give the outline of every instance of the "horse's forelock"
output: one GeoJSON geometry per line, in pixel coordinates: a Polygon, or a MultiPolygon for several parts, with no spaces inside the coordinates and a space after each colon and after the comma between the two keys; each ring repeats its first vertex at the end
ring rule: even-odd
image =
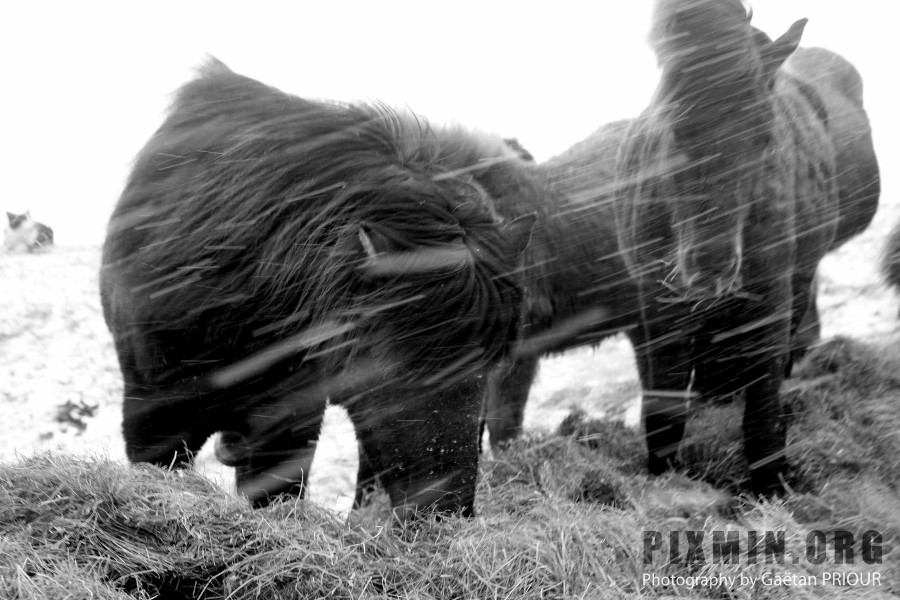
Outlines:
{"type": "Polygon", "coordinates": [[[740,68],[742,61],[746,59],[746,44],[750,31],[748,6],[740,0],[657,0],[653,12],[650,42],[657,56],[658,63],[664,70],[668,69],[680,73],[688,73],[699,68],[704,68],[705,72],[740,68]]]}

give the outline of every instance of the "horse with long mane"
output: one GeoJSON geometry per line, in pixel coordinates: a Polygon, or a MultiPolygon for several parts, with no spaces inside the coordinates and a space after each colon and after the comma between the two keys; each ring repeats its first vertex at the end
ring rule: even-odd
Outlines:
{"type": "Polygon", "coordinates": [[[375,106],[315,102],[285,94],[211,61],[195,80],[182,87],[166,120],[141,152],[111,218],[103,250],[100,283],[104,317],[112,332],[124,380],[123,431],[129,460],[184,467],[212,433],[225,432],[216,455],[237,468],[238,489],[260,506],[281,493],[303,495],[327,401],[346,406],[370,469],[387,488],[394,506],[404,513],[426,508],[473,513],[478,454],[478,418],[487,375],[517,339],[521,310],[520,262],[535,216],[503,222],[491,204],[508,179],[520,181],[515,193],[541,193],[519,169],[519,157],[499,138],[471,134],[458,128],[436,129],[414,115],[375,106]]]}
{"type": "MultiPolygon", "coordinates": [[[[539,215],[532,241],[526,251],[526,303],[524,335],[510,364],[492,373],[485,404],[484,423],[495,447],[520,435],[528,396],[541,356],[596,343],[621,331],[632,337],[640,315],[637,288],[619,251],[615,226],[615,188],[616,164],[621,144],[633,122],[625,120],[604,124],[586,138],[555,157],[534,166],[534,177],[545,182],[549,193],[538,196],[506,194],[497,199],[497,210],[509,219],[532,212],[539,215]]],[[[869,123],[862,105],[862,79],[852,66],[838,55],[820,48],[798,48],[780,69],[794,79],[827,126],[827,135],[834,147],[837,166],[836,180],[840,205],[837,232],[830,246],[832,250],[869,225],[877,207],[880,183],[869,123]]],[[[791,364],[819,339],[819,322],[815,299],[817,284],[812,280],[807,312],[791,339],[791,364]]],[[[715,354],[707,353],[711,360],[695,363],[694,368],[704,382],[707,395],[725,394],[731,386],[715,354]]],[[[532,158],[516,141],[513,146],[526,161],[532,158]]],[[[753,32],[762,42],[772,43],[761,31],[753,32]]],[[[890,272],[891,260],[885,259],[885,273],[900,272],[897,268],[890,272]]],[[[900,282],[899,274],[888,280],[900,282]]]]}
{"type": "Polygon", "coordinates": [[[674,465],[690,399],[699,395],[744,392],[744,442],[753,490],[763,493],[779,490],[786,465],[785,436],[778,395],[793,334],[808,310],[817,263],[826,252],[868,224],[877,202],[877,167],[866,130],[850,141],[846,122],[865,122],[858,76],[846,61],[825,50],[810,50],[784,65],[799,44],[806,20],[798,21],[774,41],[753,26],[743,4],[737,0],[657,0],[651,38],[662,74],[652,101],[630,129],[622,145],[617,176],[616,224],[621,254],[638,289],[641,321],[632,334],[641,375],[650,472],[660,473],[674,465]],[[818,69],[823,60],[833,68],[818,69]],[[839,106],[851,114],[836,114],[839,106]]]}

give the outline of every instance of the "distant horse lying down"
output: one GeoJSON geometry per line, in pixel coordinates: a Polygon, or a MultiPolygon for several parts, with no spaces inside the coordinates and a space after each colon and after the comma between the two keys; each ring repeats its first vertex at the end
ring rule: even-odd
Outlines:
{"type": "Polygon", "coordinates": [[[4,246],[8,252],[32,252],[52,246],[54,242],[52,229],[44,224],[36,221],[30,216],[30,210],[23,214],[7,213],[8,225],[4,232],[4,246]]]}
{"type": "Polygon", "coordinates": [[[111,219],[103,251],[100,284],[104,314],[114,338],[125,385],[123,431],[130,460],[184,466],[212,433],[225,432],[218,454],[237,467],[238,488],[259,507],[280,493],[303,495],[327,400],[347,408],[365,457],[402,515],[425,507],[473,514],[478,454],[478,418],[487,374],[517,340],[521,311],[520,262],[535,216],[501,222],[492,205],[496,195],[537,193],[515,153],[498,138],[473,135],[459,129],[434,129],[413,115],[362,105],[343,105],[309,101],[277,91],[212,61],[180,91],[165,122],[142,150],[111,219]]]}
{"type": "Polygon", "coordinates": [[[657,474],[672,466],[683,433],[688,399],[712,390],[745,392],[744,439],[753,490],[761,493],[777,491],[785,469],[785,434],[778,395],[792,336],[807,311],[817,263],[826,252],[867,225],[877,203],[878,171],[867,128],[856,133],[846,123],[865,123],[858,75],[847,62],[824,50],[808,50],[782,68],[799,43],[806,20],[800,20],[775,42],[752,26],[742,4],[736,0],[657,0],[651,37],[663,75],[650,105],[630,129],[623,144],[617,176],[616,219],[620,249],[638,289],[641,315],[633,334],[644,393],[644,409],[650,471],[657,474]],[[850,114],[829,112],[837,106],[850,114]]]}

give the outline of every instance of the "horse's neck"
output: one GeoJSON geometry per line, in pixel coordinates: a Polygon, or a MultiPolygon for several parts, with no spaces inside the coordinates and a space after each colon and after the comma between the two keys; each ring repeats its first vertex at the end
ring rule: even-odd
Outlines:
{"type": "MultiPolygon", "coordinates": [[[[551,194],[541,211],[532,244],[526,254],[528,273],[533,285],[552,298],[555,309],[555,318],[566,318],[583,309],[594,297],[607,295],[606,289],[624,285],[626,273],[624,263],[618,252],[617,238],[614,226],[613,199],[611,192],[611,178],[586,175],[579,177],[565,171],[550,171],[551,194]]],[[[611,296],[618,292],[608,291],[611,296]]]]}

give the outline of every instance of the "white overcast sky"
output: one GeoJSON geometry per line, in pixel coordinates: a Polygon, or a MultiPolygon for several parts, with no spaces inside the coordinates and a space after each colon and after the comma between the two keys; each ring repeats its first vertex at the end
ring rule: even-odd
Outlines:
{"type": "MultiPolygon", "coordinates": [[[[108,216],[134,156],[161,121],[170,96],[207,54],[220,58],[234,70],[302,96],[348,100],[382,100],[392,105],[405,105],[434,122],[452,122],[520,139],[540,161],[561,151],[608,120],[636,115],[644,107],[655,85],[655,62],[646,44],[650,10],[650,0],[604,0],[401,2],[391,0],[294,2],[247,1],[42,2],[7,2],[0,10],[0,66],[2,70],[0,153],[0,209],[18,212],[26,209],[56,229],[59,244],[100,243],[108,216]]],[[[810,19],[803,42],[836,50],[856,64],[866,80],[866,97],[885,174],[886,192],[894,189],[885,156],[897,133],[897,39],[894,3],[881,0],[756,0],[754,23],[775,37],[801,16],[810,19]]]]}

